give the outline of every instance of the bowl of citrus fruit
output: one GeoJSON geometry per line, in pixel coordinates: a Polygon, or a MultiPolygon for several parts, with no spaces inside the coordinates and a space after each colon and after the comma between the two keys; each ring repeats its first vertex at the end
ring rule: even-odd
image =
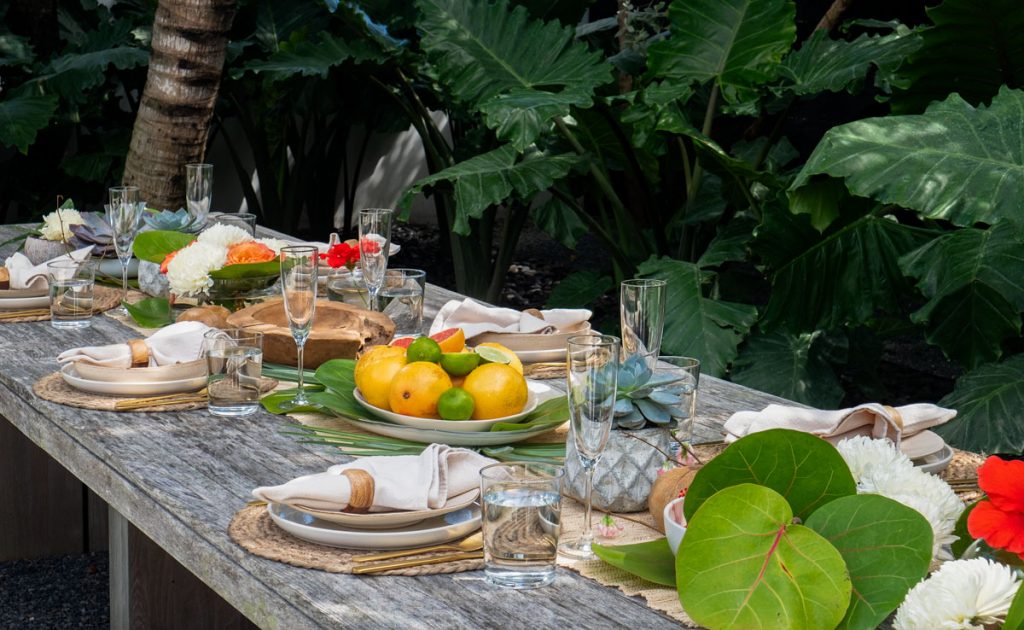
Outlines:
{"type": "Polygon", "coordinates": [[[514,352],[498,344],[482,344],[474,348],[466,347],[463,329],[454,328],[428,337],[395,339],[390,345],[372,347],[357,360],[354,372],[356,401],[375,417],[399,424],[422,429],[466,432],[489,431],[494,424],[501,422],[518,422],[531,413],[541,401],[555,393],[552,387],[524,378],[521,362],[514,352]]]}

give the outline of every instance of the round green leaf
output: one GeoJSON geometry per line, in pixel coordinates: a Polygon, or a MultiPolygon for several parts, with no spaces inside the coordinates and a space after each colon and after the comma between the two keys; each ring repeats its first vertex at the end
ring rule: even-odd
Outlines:
{"type": "Polygon", "coordinates": [[[593,549],[596,555],[605,562],[611,565],[655,583],[666,586],[676,586],[675,565],[675,558],[669,546],[666,538],[659,538],[654,540],[636,544],[609,546],[594,544],[593,549]]]}
{"type": "Polygon", "coordinates": [[[197,238],[193,235],[167,230],[155,230],[139,233],[133,244],[133,252],[137,258],[159,264],[163,262],[167,255],[188,245],[197,238]]]}
{"type": "Polygon", "coordinates": [[[805,629],[834,628],[842,619],[850,598],[851,584],[842,556],[826,539],[807,527],[792,523],[793,513],[786,499],[771,489],[751,484],[742,484],[722,490],[706,501],[689,522],[676,559],[677,586],[681,603],[690,617],[703,626],[715,629],[744,628],[778,628],[805,629]]]}
{"type": "Polygon", "coordinates": [[[256,278],[277,276],[280,272],[280,261],[276,259],[267,262],[251,263],[243,263],[226,266],[218,270],[213,271],[209,274],[213,278],[224,279],[256,278]]]}
{"type": "Polygon", "coordinates": [[[684,509],[687,519],[691,519],[704,502],[717,492],[728,487],[745,483],[751,483],[768,487],[785,497],[796,516],[804,520],[817,508],[837,498],[856,494],[856,484],[845,462],[835,448],[823,439],[807,433],[783,429],[774,429],[748,435],[731,445],[722,453],[699,470],[688,491],[684,509]]]}

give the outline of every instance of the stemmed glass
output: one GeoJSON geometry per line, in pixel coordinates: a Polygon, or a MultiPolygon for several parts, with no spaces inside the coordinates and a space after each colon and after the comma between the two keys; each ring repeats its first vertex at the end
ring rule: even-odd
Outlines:
{"type": "Polygon", "coordinates": [[[364,209],[359,212],[359,233],[360,265],[363,277],[369,296],[370,310],[378,311],[378,295],[385,280],[389,253],[393,211],[389,209],[364,209]]]}
{"type": "Polygon", "coordinates": [[[666,281],[655,279],[631,279],[622,282],[620,288],[620,318],[623,352],[627,357],[638,354],[643,356],[648,367],[653,370],[657,362],[660,351],[665,321],[666,281]]]}
{"type": "Polygon", "coordinates": [[[585,530],[578,540],[565,542],[559,545],[559,552],[577,558],[591,558],[596,557],[591,548],[593,538],[592,521],[592,495],[594,470],[609,439],[616,396],[618,374],[620,339],[614,336],[602,335],[577,335],[567,339],[567,391],[573,441],[586,478],[585,493],[585,530]]]}
{"type": "Polygon", "coordinates": [[[186,201],[188,212],[193,218],[196,229],[202,228],[205,224],[211,208],[212,202],[213,164],[186,164],[186,201]]]}
{"type": "Polygon", "coordinates": [[[133,254],[132,247],[135,239],[141,228],[145,203],[139,202],[140,190],[137,186],[121,186],[109,188],[110,204],[107,209],[107,220],[110,225],[114,247],[122,268],[122,293],[121,306],[109,311],[110,315],[118,317],[127,317],[129,313],[126,307],[128,286],[128,266],[133,254]]]}
{"type": "Polygon", "coordinates": [[[318,250],[315,246],[291,246],[280,249],[280,259],[281,279],[285,310],[288,318],[291,332],[297,347],[298,391],[295,397],[282,405],[286,409],[309,405],[309,401],[304,390],[304,346],[312,328],[317,294],[318,250]]]}

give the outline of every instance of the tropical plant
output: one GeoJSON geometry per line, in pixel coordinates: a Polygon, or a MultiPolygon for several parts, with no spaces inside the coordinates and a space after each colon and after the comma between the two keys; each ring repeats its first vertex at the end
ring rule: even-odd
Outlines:
{"type": "MultiPolygon", "coordinates": [[[[634,354],[621,364],[618,371],[616,400],[614,410],[615,428],[632,429],[641,429],[649,422],[655,425],[667,425],[674,420],[684,417],[681,407],[682,396],[687,393],[685,384],[679,382],[685,378],[685,374],[668,372],[657,374],[650,368],[642,355],[634,354]]],[[[693,388],[690,384],[690,394],[693,388]]]]}

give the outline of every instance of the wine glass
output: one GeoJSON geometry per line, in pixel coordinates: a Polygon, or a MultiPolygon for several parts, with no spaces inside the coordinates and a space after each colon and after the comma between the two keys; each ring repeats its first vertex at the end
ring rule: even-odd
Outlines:
{"type": "Polygon", "coordinates": [[[281,279],[285,310],[289,321],[289,326],[297,347],[298,391],[295,397],[282,405],[286,409],[309,405],[309,401],[304,390],[304,346],[312,328],[317,294],[318,249],[313,246],[290,246],[280,249],[280,259],[281,279]]]}
{"type": "Polygon", "coordinates": [[[370,310],[378,311],[378,295],[385,279],[388,259],[393,211],[389,209],[364,209],[359,212],[359,241],[360,257],[359,261],[363,277],[370,299],[370,310]]]}
{"type": "Polygon", "coordinates": [[[107,220],[111,228],[112,239],[116,254],[122,267],[122,297],[120,306],[108,312],[111,316],[120,317],[128,317],[129,313],[126,307],[128,286],[128,266],[133,254],[132,248],[135,239],[141,228],[145,203],[139,201],[140,189],[135,186],[121,186],[109,188],[110,203],[107,209],[107,220]]]}
{"type": "Polygon", "coordinates": [[[594,470],[609,439],[616,396],[618,374],[620,341],[617,337],[605,335],[577,335],[567,339],[567,391],[572,437],[586,479],[585,492],[585,530],[578,540],[565,542],[559,545],[559,553],[578,558],[595,558],[591,546],[593,538],[592,521],[592,495],[594,470]]]}
{"type": "Polygon", "coordinates": [[[193,218],[193,224],[197,230],[205,225],[211,208],[212,202],[213,164],[186,164],[186,201],[188,212],[193,218]]]}
{"type": "Polygon", "coordinates": [[[638,354],[644,357],[645,362],[650,369],[654,370],[660,351],[665,321],[666,281],[657,279],[631,279],[622,282],[620,286],[620,317],[623,352],[628,356],[638,354]]]}

